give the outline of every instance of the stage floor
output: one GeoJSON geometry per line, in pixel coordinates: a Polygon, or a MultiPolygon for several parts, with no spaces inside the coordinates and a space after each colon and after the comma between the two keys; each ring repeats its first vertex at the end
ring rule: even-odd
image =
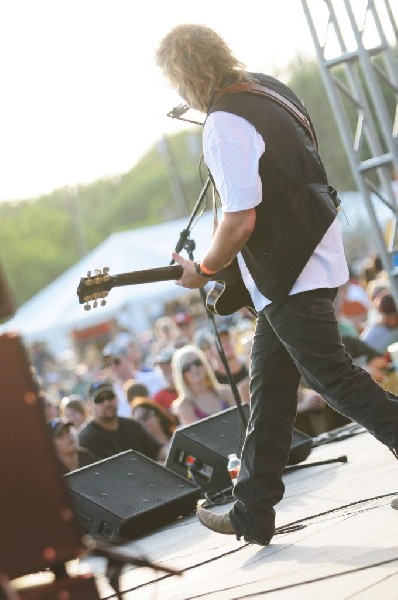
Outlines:
{"type": "MultiPolygon", "coordinates": [[[[369,599],[398,600],[398,511],[391,508],[390,501],[398,495],[398,462],[391,453],[368,433],[362,430],[351,437],[314,447],[304,464],[334,459],[347,455],[348,462],[338,462],[291,471],[284,476],[286,491],[284,499],[277,507],[277,526],[279,530],[268,547],[248,544],[235,538],[214,533],[203,527],[193,514],[115,549],[136,558],[144,557],[154,564],[169,567],[178,571],[181,575],[167,575],[151,568],[132,566],[123,568],[120,587],[123,600],[142,599],[183,600],[205,598],[221,600],[268,597],[278,600],[320,599],[324,600],[369,599]]],[[[87,557],[80,560],[79,568],[88,568],[94,573],[101,599],[117,598],[105,575],[106,561],[100,558],[87,557]]],[[[228,509],[229,504],[212,508],[220,513],[228,509]]]]}

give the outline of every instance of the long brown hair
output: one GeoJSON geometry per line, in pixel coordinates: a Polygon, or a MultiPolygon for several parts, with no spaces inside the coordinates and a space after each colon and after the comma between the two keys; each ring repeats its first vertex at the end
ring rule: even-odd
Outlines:
{"type": "Polygon", "coordinates": [[[175,429],[178,424],[177,418],[161,405],[154,401],[146,397],[136,397],[131,403],[131,409],[133,414],[135,408],[140,407],[145,410],[152,411],[156,414],[159,420],[163,433],[170,439],[175,429]]]}
{"type": "Polygon", "coordinates": [[[237,60],[224,40],[215,32],[206,26],[194,24],[177,25],[164,37],[156,53],[156,62],[174,87],[176,87],[187,103],[194,108],[207,113],[212,97],[227,85],[241,81],[247,76],[243,64],[237,60]]]}

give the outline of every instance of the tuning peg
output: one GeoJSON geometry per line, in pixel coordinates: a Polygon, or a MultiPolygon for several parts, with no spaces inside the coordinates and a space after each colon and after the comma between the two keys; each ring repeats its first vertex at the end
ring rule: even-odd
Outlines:
{"type": "Polygon", "coordinates": [[[87,277],[91,277],[91,271],[88,271],[87,273],[87,277]]]}
{"type": "Polygon", "coordinates": [[[91,305],[87,302],[84,306],[84,310],[86,311],[90,311],[91,309],[91,305]]]}
{"type": "Polygon", "coordinates": [[[103,274],[109,274],[110,268],[108,267],[104,267],[103,270],[103,274]]]}
{"type": "Polygon", "coordinates": [[[106,301],[107,300],[103,299],[100,304],[101,306],[105,306],[106,305],[106,301]]]}
{"type": "Polygon", "coordinates": [[[95,301],[94,299],[93,308],[97,308],[98,304],[96,299],[95,301]]]}
{"type": "Polygon", "coordinates": [[[95,269],[94,272],[96,276],[101,275],[101,270],[99,269],[95,269]]]}

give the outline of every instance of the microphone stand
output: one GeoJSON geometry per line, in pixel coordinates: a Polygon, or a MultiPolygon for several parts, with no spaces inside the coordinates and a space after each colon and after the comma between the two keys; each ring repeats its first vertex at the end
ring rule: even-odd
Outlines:
{"type": "MultiPolygon", "coordinates": [[[[245,430],[247,426],[247,421],[246,416],[243,410],[239,392],[233,378],[227,359],[223,350],[219,334],[213,313],[207,309],[206,300],[206,295],[202,287],[199,290],[208,318],[211,323],[216,340],[216,344],[219,355],[222,362],[241,418],[243,429],[245,430]]],[[[195,242],[189,239],[190,233],[194,220],[198,214],[211,182],[211,178],[208,176],[193,210],[190,217],[187,228],[180,232],[180,236],[175,248],[176,253],[180,253],[182,249],[186,249],[190,260],[193,260],[193,251],[195,247],[195,242]]],[[[171,109],[167,116],[175,119],[192,123],[203,126],[203,122],[194,121],[182,117],[190,108],[187,104],[183,103],[171,109]]],[[[243,436],[241,431],[241,437],[239,451],[240,454],[243,441],[243,436]]],[[[170,263],[171,265],[175,262],[173,258],[170,263]]]]}
{"type": "MultiPolygon", "coordinates": [[[[215,320],[214,314],[207,309],[206,300],[206,294],[203,288],[199,288],[199,290],[206,312],[208,318],[212,326],[213,332],[215,336],[217,349],[224,367],[242,423],[243,431],[247,426],[247,421],[246,416],[243,410],[240,395],[230,369],[227,359],[223,350],[217,326],[215,320]]],[[[196,203],[191,213],[187,227],[180,232],[180,236],[175,248],[175,252],[180,253],[184,248],[187,252],[190,260],[194,261],[193,251],[195,248],[195,242],[189,238],[192,226],[200,211],[203,213],[202,205],[211,182],[210,176],[207,178],[196,203]]],[[[241,432],[241,438],[239,446],[239,455],[240,453],[243,440],[242,431],[241,432]]],[[[176,260],[172,259],[170,265],[174,264],[176,260]]]]}
{"type": "MultiPolygon", "coordinates": [[[[208,177],[205,182],[200,193],[197,201],[191,213],[188,224],[186,228],[180,232],[180,236],[175,248],[175,252],[179,253],[186,248],[188,252],[189,243],[187,244],[194,222],[198,215],[204,200],[211,182],[210,177],[208,177]]],[[[174,264],[174,259],[170,260],[170,265],[174,264]]],[[[204,209],[203,207],[201,215],[204,209]]]]}

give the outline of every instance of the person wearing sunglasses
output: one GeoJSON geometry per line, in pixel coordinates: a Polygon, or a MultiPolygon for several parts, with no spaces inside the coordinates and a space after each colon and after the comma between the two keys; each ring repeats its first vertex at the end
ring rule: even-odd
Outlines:
{"type": "Polygon", "coordinates": [[[173,379],[178,395],[171,406],[181,425],[189,424],[216,413],[235,405],[232,391],[228,385],[222,385],[218,383],[211,366],[204,353],[197,347],[193,345],[187,345],[175,351],[172,362],[173,379]]]}
{"type": "Polygon", "coordinates": [[[164,461],[166,454],[161,444],[156,441],[145,429],[141,423],[130,418],[117,416],[117,399],[112,382],[109,380],[92,382],[88,392],[89,401],[93,417],[83,428],[79,433],[79,441],[80,445],[90,450],[99,459],[103,459],[127,450],[134,450],[152,459],[159,461],[164,461]]]}
{"type": "Polygon", "coordinates": [[[61,473],[64,474],[95,462],[95,457],[89,449],[78,445],[77,433],[72,422],[58,418],[49,419],[47,426],[52,438],[56,455],[60,465],[61,473]]]}
{"type": "Polygon", "coordinates": [[[178,423],[176,416],[172,414],[165,408],[149,398],[145,397],[136,397],[131,403],[132,418],[140,422],[149,434],[162,445],[167,452],[169,448],[170,442],[174,431],[178,423]]]}

